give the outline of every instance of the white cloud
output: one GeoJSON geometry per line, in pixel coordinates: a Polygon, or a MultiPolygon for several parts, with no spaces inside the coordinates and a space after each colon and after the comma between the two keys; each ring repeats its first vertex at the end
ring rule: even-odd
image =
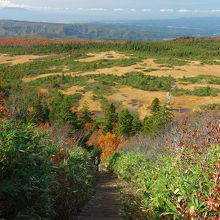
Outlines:
{"type": "Polygon", "coordinates": [[[197,9],[192,11],[195,13],[208,13],[212,11],[210,10],[199,10],[197,9]]]}
{"type": "Polygon", "coordinates": [[[185,9],[179,9],[178,12],[182,13],[186,13],[191,12],[191,10],[185,9]]]}
{"type": "MultiPolygon", "coordinates": [[[[107,9],[101,8],[78,8],[76,9],[72,8],[68,8],[68,10],[72,10],[85,11],[107,11],[107,9]]],[[[67,8],[62,8],[59,10],[67,10],[67,8]]]]}
{"type": "Polygon", "coordinates": [[[125,10],[122,8],[117,8],[112,10],[115,11],[120,12],[125,10]]]}
{"type": "Polygon", "coordinates": [[[101,8],[90,8],[85,10],[92,11],[107,11],[107,9],[101,8]]]}
{"type": "Polygon", "coordinates": [[[160,9],[160,12],[174,12],[174,10],[172,9],[160,9]]]}
{"type": "MultiPolygon", "coordinates": [[[[18,4],[13,2],[13,0],[0,0],[0,8],[5,7],[13,7],[31,9],[39,10],[43,10],[50,11],[48,10],[65,11],[87,11],[102,12],[109,11],[109,9],[103,8],[69,8],[67,7],[59,8],[48,6],[34,6],[23,4],[18,4]]],[[[158,10],[162,13],[170,13],[174,12],[181,13],[220,13],[220,9],[200,10],[202,9],[181,9],[177,10],[171,9],[167,8],[169,9],[160,9],[158,10]]],[[[154,11],[151,9],[141,9],[137,10],[137,9],[132,8],[125,11],[136,12],[141,11],[146,13],[154,11]]],[[[112,11],[117,12],[122,12],[126,10],[123,8],[114,8],[116,9],[112,9],[112,11]]]]}
{"type": "Polygon", "coordinates": [[[152,12],[152,9],[144,9],[141,11],[146,12],[152,12]]]}
{"type": "Polygon", "coordinates": [[[217,9],[213,10],[210,11],[213,13],[220,13],[220,9],[215,10],[217,9]]]}
{"type": "Polygon", "coordinates": [[[188,12],[195,13],[220,13],[220,9],[208,10],[204,10],[196,9],[192,10],[186,9],[181,9],[177,10],[177,12],[184,13],[190,13],[188,12]]]}
{"type": "Polygon", "coordinates": [[[9,0],[0,0],[0,7],[10,7],[25,8],[32,8],[32,7],[27,5],[21,4],[15,4],[13,3],[9,0]]]}
{"type": "Polygon", "coordinates": [[[10,1],[6,0],[0,0],[0,7],[7,7],[12,3],[10,1]]]}

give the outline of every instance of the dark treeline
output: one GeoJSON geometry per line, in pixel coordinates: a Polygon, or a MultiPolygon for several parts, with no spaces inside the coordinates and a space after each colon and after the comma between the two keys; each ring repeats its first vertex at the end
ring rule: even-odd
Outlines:
{"type": "Polygon", "coordinates": [[[154,42],[138,42],[134,41],[116,42],[99,42],[81,43],[79,42],[67,44],[53,44],[43,45],[25,46],[27,47],[19,46],[1,46],[0,49],[2,53],[21,54],[41,54],[62,53],[79,51],[84,50],[88,51],[93,50],[117,50],[127,52],[135,52],[143,55],[144,56],[155,56],[157,57],[163,55],[179,58],[197,58],[201,59],[218,58],[220,54],[220,46],[219,41],[213,40],[207,40],[205,41],[192,41],[188,42],[176,41],[154,42]]]}

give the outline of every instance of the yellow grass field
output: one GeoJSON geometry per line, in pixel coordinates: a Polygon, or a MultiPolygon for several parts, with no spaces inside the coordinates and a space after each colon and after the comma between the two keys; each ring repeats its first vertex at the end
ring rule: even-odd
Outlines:
{"type": "MultiPolygon", "coordinates": [[[[177,89],[178,88],[193,90],[195,87],[208,86],[220,89],[220,85],[210,84],[191,84],[183,85],[178,83],[178,79],[184,77],[194,77],[200,75],[207,75],[220,76],[220,65],[202,65],[200,61],[192,61],[185,65],[172,67],[166,67],[159,64],[155,63],[155,59],[152,58],[146,59],[134,65],[122,67],[120,66],[109,68],[98,69],[91,71],[79,73],[80,72],[69,72],[67,67],[63,68],[63,72],[57,73],[47,73],[32,77],[23,78],[23,81],[27,83],[36,79],[58,75],[82,76],[94,74],[111,74],[120,76],[126,73],[135,71],[144,73],[145,75],[160,76],[172,76],[177,79],[177,89]]],[[[117,93],[105,97],[110,102],[116,103],[119,109],[126,108],[130,109],[132,111],[139,113],[142,120],[146,115],[150,114],[150,110],[148,108],[155,97],[160,98],[161,103],[165,103],[167,96],[167,92],[155,92],[145,91],[129,87],[123,87],[118,89],[117,93]]],[[[171,108],[176,109],[180,109],[199,110],[199,105],[218,103],[220,102],[220,96],[214,97],[207,97],[189,96],[183,95],[185,96],[171,96],[171,108]]],[[[90,62],[103,59],[119,59],[130,58],[125,55],[112,51],[108,51],[106,52],[87,54],[88,57],[77,60],[79,62],[90,62]]],[[[78,110],[84,105],[88,105],[91,111],[102,111],[101,105],[98,100],[93,101],[92,97],[93,95],[91,91],[90,92],[82,93],[83,97],[80,101],[78,110]]],[[[73,86],[64,91],[63,94],[70,95],[80,91],[83,87],[73,86]]],[[[29,61],[37,56],[30,57],[29,55],[29,61]]],[[[26,58],[28,62],[27,57],[23,56],[23,62],[26,58]]],[[[22,62],[19,58],[16,62],[22,62]]]]}
{"type": "Polygon", "coordinates": [[[220,76],[220,65],[203,65],[196,63],[198,62],[193,62],[189,64],[183,66],[179,66],[174,68],[162,67],[158,64],[154,63],[154,59],[147,59],[142,62],[138,63],[134,65],[122,67],[117,67],[98,69],[94,71],[85,72],[81,73],[75,72],[66,72],[66,68],[65,70],[65,74],[64,72],[60,73],[55,73],[43,74],[33,77],[23,78],[24,83],[25,82],[29,82],[40,78],[44,78],[50,76],[62,75],[62,74],[66,75],[79,76],[95,74],[111,74],[120,76],[128,72],[132,72],[134,71],[138,72],[142,72],[146,75],[159,76],[171,76],[177,79],[184,77],[182,76],[188,77],[192,77],[200,75],[209,75],[220,76]],[[148,72],[144,72],[143,68],[148,69],[158,69],[160,70],[155,70],[148,72]]]}
{"type": "Polygon", "coordinates": [[[44,58],[48,56],[44,56],[30,55],[19,55],[13,56],[5,54],[1,54],[0,52],[0,65],[3,64],[12,65],[23,64],[21,63],[31,62],[35,59],[44,58]]]}
{"type": "Polygon", "coordinates": [[[115,51],[105,51],[107,52],[93,53],[88,53],[86,58],[79,59],[76,61],[83,62],[90,62],[104,59],[113,60],[129,58],[129,57],[123,54],[119,53],[115,51]]]}

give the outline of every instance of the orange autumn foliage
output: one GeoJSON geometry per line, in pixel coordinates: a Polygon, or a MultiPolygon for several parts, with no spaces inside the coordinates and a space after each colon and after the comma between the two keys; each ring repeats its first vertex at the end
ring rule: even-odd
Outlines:
{"type": "Polygon", "coordinates": [[[99,137],[98,138],[98,144],[100,148],[102,151],[101,158],[104,159],[105,159],[112,156],[118,149],[119,151],[120,146],[124,141],[123,137],[118,137],[114,134],[110,133],[105,134],[107,135],[102,135],[99,137]]]}
{"type": "Polygon", "coordinates": [[[76,43],[74,42],[81,43],[87,43],[92,42],[94,41],[78,40],[58,40],[42,39],[24,38],[2,38],[0,42],[0,45],[18,46],[24,46],[41,45],[46,45],[54,43],[54,44],[63,43],[61,44],[76,43]]]}
{"type": "MultiPolygon", "coordinates": [[[[79,40],[75,39],[65,40],[56,40],[44,38],[1,38],[0,43],[0,45],[7,46],[27,46],[40,45],[57,44],[62,44],[79,43],[93,43],[98,41],[86,40],[79,40]]],[[[126,43],[126,41],[120,41],[108,40],[104,40],[100,42],[103,43],[103,42],[108,43],[118,43],[118,42],[122,43],[126,43]]]]}
{"type": "Polygon", "coordinates": [[[97,146],[95,147],[99,146],[99,141],[98,141],[100,136],[102,136],[102,129],[100,129],[93,132],[93,133],[90,137],[86,144],[91,147],[93,146],[97,146]]]}
{"type": "Polygon", "coordinates": [[[42,123],[37,127],[41,130],[52,130],[52,128],[49,123],[45,123],[45,124],[42,123]]]}

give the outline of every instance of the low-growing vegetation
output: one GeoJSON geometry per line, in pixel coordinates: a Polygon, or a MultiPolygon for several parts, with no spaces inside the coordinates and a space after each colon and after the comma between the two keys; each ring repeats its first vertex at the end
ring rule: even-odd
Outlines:
{"type": "Polygon", "coordinates": [[[66,147],[52,141],[49,137],[49,133],[38,129],[32,124],[9,120],[0,124],[0,168],[1,172],[0,177],[0,217],[7,219],[67,219],[75,217],[79,209],[88,199],[94,193],[94,186],[95,178],[92,167],[92,154],[81,148],[74,146],[71,148],[66,147]]]}
{"type": "Polygon", "coordinates": [[[203,83],[212,84],[220,84],[220,77],[216,76],[208,75],[200,75],[196,77],[184,77],[180,79],[182,83],[183,82],[197,83],[201,83],[205,84],[203,83]]]}
{"type": "Polygon", "coordinates": [[[185,65],[199,65],[205,61],[218,65],[214,60],[220,59],[219,41],[198,41],[132,42],[54,42],[43,41],[44,45],[37,45],[31,40],[24,46],[18,46],[20,40],[16,40],[14,45],[0,45],[1,52],[13,55],[26,54],[47,55],[51,56],[16,65],[4,64],[0,65],[0,204],[0,218],[7,219],[75,219],[80,209],[94,192],[96,176],[93,169],[93,157],[99,155],[104,163],[109,162],[109,169],[117,175],[122,185],[123,211],[127,219],[219,219],[219,158],[220,128],[218,100],[220,89],[208,84],[220,84],[217,71],[211,75],[200,75],[193,77],[183,77],[185,65]],[[124,54],[123,59],[111,59],[112,57],[85,62],[81,58],[88,57],[89,53],[109,52],[116,51],[124,54]],[[191,113],[190,109],[181,109],[188,101],[186,95],[193,101],[202,100],[200,109],[206,113],[191,113]],[[179,88],[180,84],[190,87],[196,83],[205,85],[191,90],[179,88]],[[180,75],[171,74],[175,66],[179,66],[180,75]],[[184,110],[188,112],[181,117],[179,112],[172,114],[174,110],[179,111],[184,110]],[[117,68],[126,67],[126,71],[122,73],[117,72],[117,68]],[[184,103],[178,103],[178,96],[183,96],[184,103]],[[95,108],[91,110],[88,106],[92,103],[95,108]],[[111,67],[116,73],[106,71],[111,67]],[[178,110],[174,107],[176,101],[178,110]],[[132,91],[137,92],[133,97],[132,91]],[[137,114],[141,110],[141,115],[137,114]]]}
{"type": "Polygon", "coordinates": [[[220,109],[220,104],[218,103],[214,103],[216,104],[201,105],[200,108],[203,110],[210,110],[219,111],[220,109]]]}
{"type": "Polygon", "coordinates": [[[208,86],[206,87],[195,87],[194,90],[180,89],[176,88],[178,89],[172,90],[172,94],[176,96],[186,95],[203,96],[216,96],[220,93],[220,89],[216,88],[213,88],[208,86]]]}
{"type": "Polygon", "coordinates": [[[110,160],[109,169],[116,174],[123,184],[122,193],[124,200],[124,213],[126,213],[126,218],[131,219],[191,219],[219,219],[219,206],[220,202],[219,195],[219,159],[220,155],[219,134],[219,116],[203,115],[195,119],[196,118],[183,119],[181,124],[173,124],[169,130],[162,136],[152,139],[147,138],[142,136],[136,137],[124,144],[125,149],[115,154],[110,160]]]}

